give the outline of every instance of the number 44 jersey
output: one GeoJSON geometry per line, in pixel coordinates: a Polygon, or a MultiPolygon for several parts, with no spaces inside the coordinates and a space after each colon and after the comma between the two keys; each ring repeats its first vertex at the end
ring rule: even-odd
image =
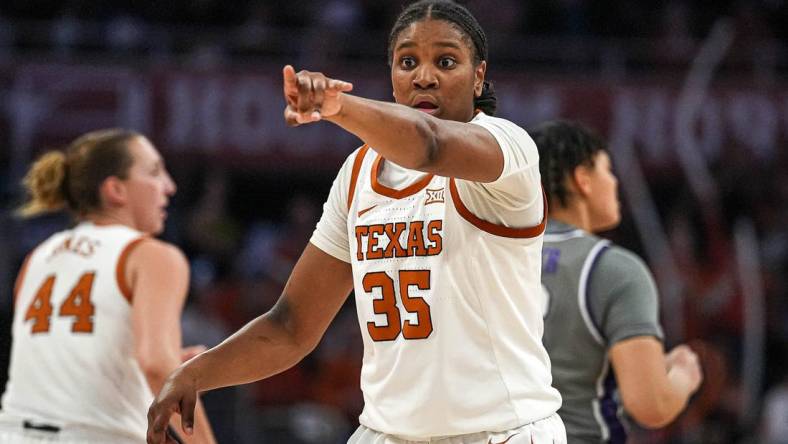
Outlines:
{"type": "MultiPolygon", "coordinates": [[[[412,440],[489,431],[504,431],[548,417],[560,407],[560,396],[551,386],[549,359],[541,343],[542,323],[539,305],[541,253],[544,212],[535,147],[526,132],[509,122],[481,115],[476,118],[491,126],[508,124],[531,148],[529,166],[537,172],[527,184],[532,197],[535,225],[502,226],[477,217],[460,189],[470,183],[406,169],[385,160],[371,148],[362,147],[346,163],[333,186],[346,189],[345,226],[349,257],[343,257],[326,236],[339,232],[325,218],[339,212],[330,195],[312,242],[324,251],[352,264],[356,306],[364,344],[361,383],[365,404],[360,423],[377,431],[412,440]],[[343,175],[352,177],[343,183],[343,175]]],[[[494,134],[505,151],[506,135],[494,134]]]]}
{"type": "Polygon", "coordinates": [[[131,293],[124,277],[124,266],[128,253],[145,236],[124,226],[98,226],[83,222],[73,229],[54,234],[30,253],[18,275],[15,291],[15,313],[12,327],[13,337],[9,380],[2,401],[3,413],[13,417],[60,427],[81,427],[94,428],[144,441],[146,428],[146,411],[153,397],[134,355],[131,315],[131,293]]]}

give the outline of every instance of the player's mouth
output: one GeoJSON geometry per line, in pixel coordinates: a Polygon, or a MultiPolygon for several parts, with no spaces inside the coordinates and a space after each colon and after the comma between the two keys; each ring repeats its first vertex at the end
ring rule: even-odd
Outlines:
{"type": "Polygon", "coordinates": [[[436,104],[431,101],[427,100],[418,100],[412,107],[418,110],[432,115],[437,112],[439,108],[436,104]]]}

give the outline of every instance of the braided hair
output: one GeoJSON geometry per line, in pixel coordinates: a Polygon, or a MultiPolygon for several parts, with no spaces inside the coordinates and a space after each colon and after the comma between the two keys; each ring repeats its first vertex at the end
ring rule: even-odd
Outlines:
{"type": "MultiPolygon", "coordinates": [[[[488,45],[486,35],[476,19],[466,7],[449,0],[421,0],[411,4],[403,10],[395,22],[389,35],[388,48],[388,56],[389,66],[392,62],[394,45],[400,33],[413,23],[428,19],[444,20],[456,27],[468,40],[472,49],[474,63],[477,64],[488,59],[488,45]]],[[[492,82],[484,80],[481,96],[474,98],[474,107],[489,115],[494,115],[497,107],[497,101],[495,91],[492,82]]]]}
{"type": "Polygon", "coordinates": [[[606,142],[594,132],[575,122],[557,120],[544,123],[529,132],[537,146],[540,158],[539,165],[543,187],[547,195],[549,205],[557,205],[561,207],[566,207],[569,201],[569,191],[566,186],[566,181],[578,166],[583,165],[594,168],[594,158],[599,151],[607,151],[606,142]]]}

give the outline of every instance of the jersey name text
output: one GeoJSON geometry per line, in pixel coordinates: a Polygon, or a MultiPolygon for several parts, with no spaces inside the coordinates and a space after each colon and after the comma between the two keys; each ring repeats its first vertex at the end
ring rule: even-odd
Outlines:
{"type": "Polygon", "coordinates": [[[426,223],[422,221],[417,221],[355,226],[355,233],[357,248],[357,261],[417,256],[433,256],[442,253],[443,233],[443,220],[433,220],[426,223]]]}

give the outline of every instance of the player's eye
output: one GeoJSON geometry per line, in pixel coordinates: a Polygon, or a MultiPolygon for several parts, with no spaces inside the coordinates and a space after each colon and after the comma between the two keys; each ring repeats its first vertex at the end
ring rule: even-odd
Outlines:
{"type": "Polygon", "coordinates": [[[415,67],[416,66],[416,62],[414,58],[413,57],[405,56],[400,59],[400,66],[404,69],[411,69],[415,67]]]}
{"type": "Polygon", "coordinates": [[[456,62],[453,58],[449,57],[442,57],[438,62],[439,67],[443,68],[444,69],[451,69],[455,67],[456,66],[456,62]]]}

